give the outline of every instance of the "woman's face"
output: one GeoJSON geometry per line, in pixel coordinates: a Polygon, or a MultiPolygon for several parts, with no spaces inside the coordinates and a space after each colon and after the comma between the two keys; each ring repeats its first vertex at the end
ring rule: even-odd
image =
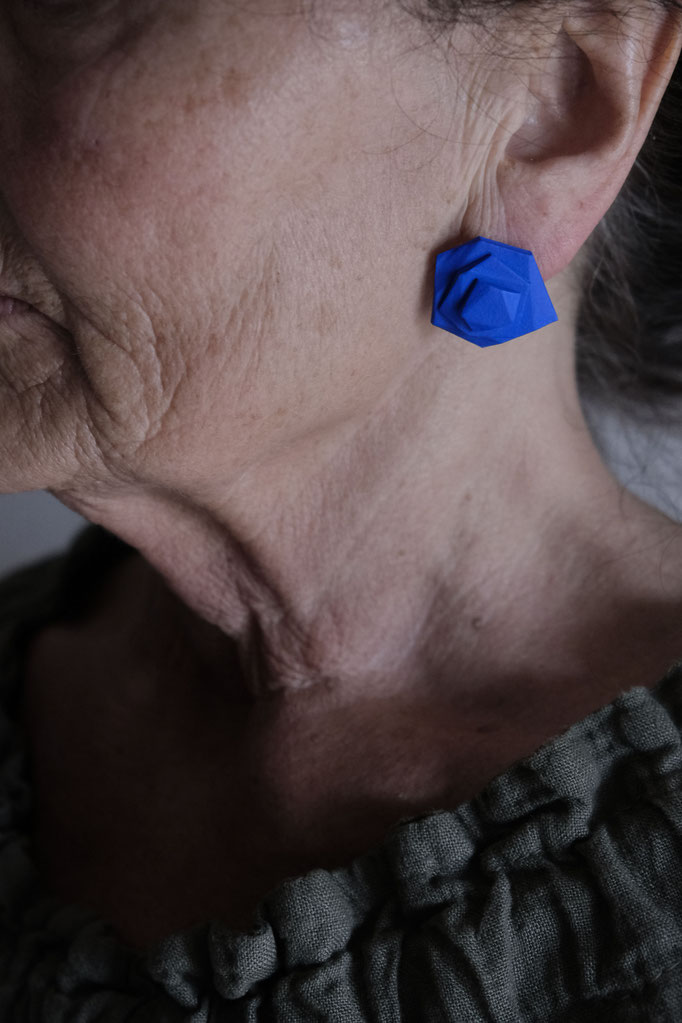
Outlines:
{"type": "Polygon", "coordinates": [[[436,168],[452,122],[451,96],[437,102],[443,57],[427,60],[394,8],[365,0],[319,1],[310,12],[295,0],[6,0],[0,22],[0,292],[26,286],[28,298],[60,326],[30,316],[0,323],[0,491],[52,488],[99,495],[146,485],[196,490],[219,473],[226,481],[298,439],[313,437],[372,408],[422,354],[415,345],[416,330],[429,337],[429,255],[444,227],[432,213],[447,202],[456,222],[458,195],[452,164],[440,178],[436,168]],[[445,185],[430,205],[436,181],[445,185]]]}

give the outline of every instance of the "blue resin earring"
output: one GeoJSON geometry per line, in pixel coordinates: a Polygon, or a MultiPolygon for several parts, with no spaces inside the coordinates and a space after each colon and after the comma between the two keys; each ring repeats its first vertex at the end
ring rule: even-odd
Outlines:
{"type": "Polygon", "coordinates": [[[558,318],[532,253],[527,250],[480,236],[469,242],[441,253],[436,256],[435,285],[431,323],[481,347],[504,343],[544,327],[558,318]]]}

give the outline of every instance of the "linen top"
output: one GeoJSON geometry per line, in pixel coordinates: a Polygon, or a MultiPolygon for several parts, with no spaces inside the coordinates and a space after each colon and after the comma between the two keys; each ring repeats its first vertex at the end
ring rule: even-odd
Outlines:
{"type": "Polygon", "coordinates": [[[88,526],[64,554],[37,562],[0,582],[0,1020],[4,1023],[242,1023],[375,1023],[549,1023],[682,1022],[682,661],[673,663],[662,680],[627,690],[501,773],[455,810],[437,810],[399,821],[381,843],[338,870],[317,869],[282,882],[261,901],[252,931],[234,931],[217,918],[164,938],[143,954],[131,948],[89,908],[65,903],[41,887],[31,842],[32,774],[20,717],[23,657],[34,631],[49,622],[77,620],[111,567],[133,550],[100,526],[88,526]]]}

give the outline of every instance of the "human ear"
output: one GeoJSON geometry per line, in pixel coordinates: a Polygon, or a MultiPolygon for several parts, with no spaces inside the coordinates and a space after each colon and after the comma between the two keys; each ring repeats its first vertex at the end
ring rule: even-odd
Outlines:
{"type": "Polygon", "coordinates": [[[645,141],[675,68],[682,48],[682,15],[655,5],[619,13],[600,11],[573,13],[564,17],[546,62],[539,73],[535,66],[529,76],[528,92],[521,122],[511,137],[497,172],[506,225],[505,241],[532,249],[545,281],[562,271],[575,256],[617,197],[645,141]]]}

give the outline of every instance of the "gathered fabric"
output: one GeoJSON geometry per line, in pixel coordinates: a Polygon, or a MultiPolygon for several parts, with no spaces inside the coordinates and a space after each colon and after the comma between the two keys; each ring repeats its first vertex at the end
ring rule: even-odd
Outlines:
{"type": "Polygon", "coordinates": [[[65,904],[42,886],[31,838],[33,799],[31,764],[20,714],[24,657],[31,638],[45,623],[77,617],[110,568],[133,550],[101,527],[86,528],[65,554],[36,563],[0,582],[0,1020],[10,1023],[257,1023],[432,1023],[615,1023],[678,1023],[682,1018],[682,663],[677,661],[654,686],[631,688],[508,768],[455,810],[438,810],[399,821],[381,843],[338,870],[317,869],[280,883],[260,902],[252,931],[234,931],[215,918],[165,938],[143,954],[127,945],[110,924],[84,906],[65,904]]]}

